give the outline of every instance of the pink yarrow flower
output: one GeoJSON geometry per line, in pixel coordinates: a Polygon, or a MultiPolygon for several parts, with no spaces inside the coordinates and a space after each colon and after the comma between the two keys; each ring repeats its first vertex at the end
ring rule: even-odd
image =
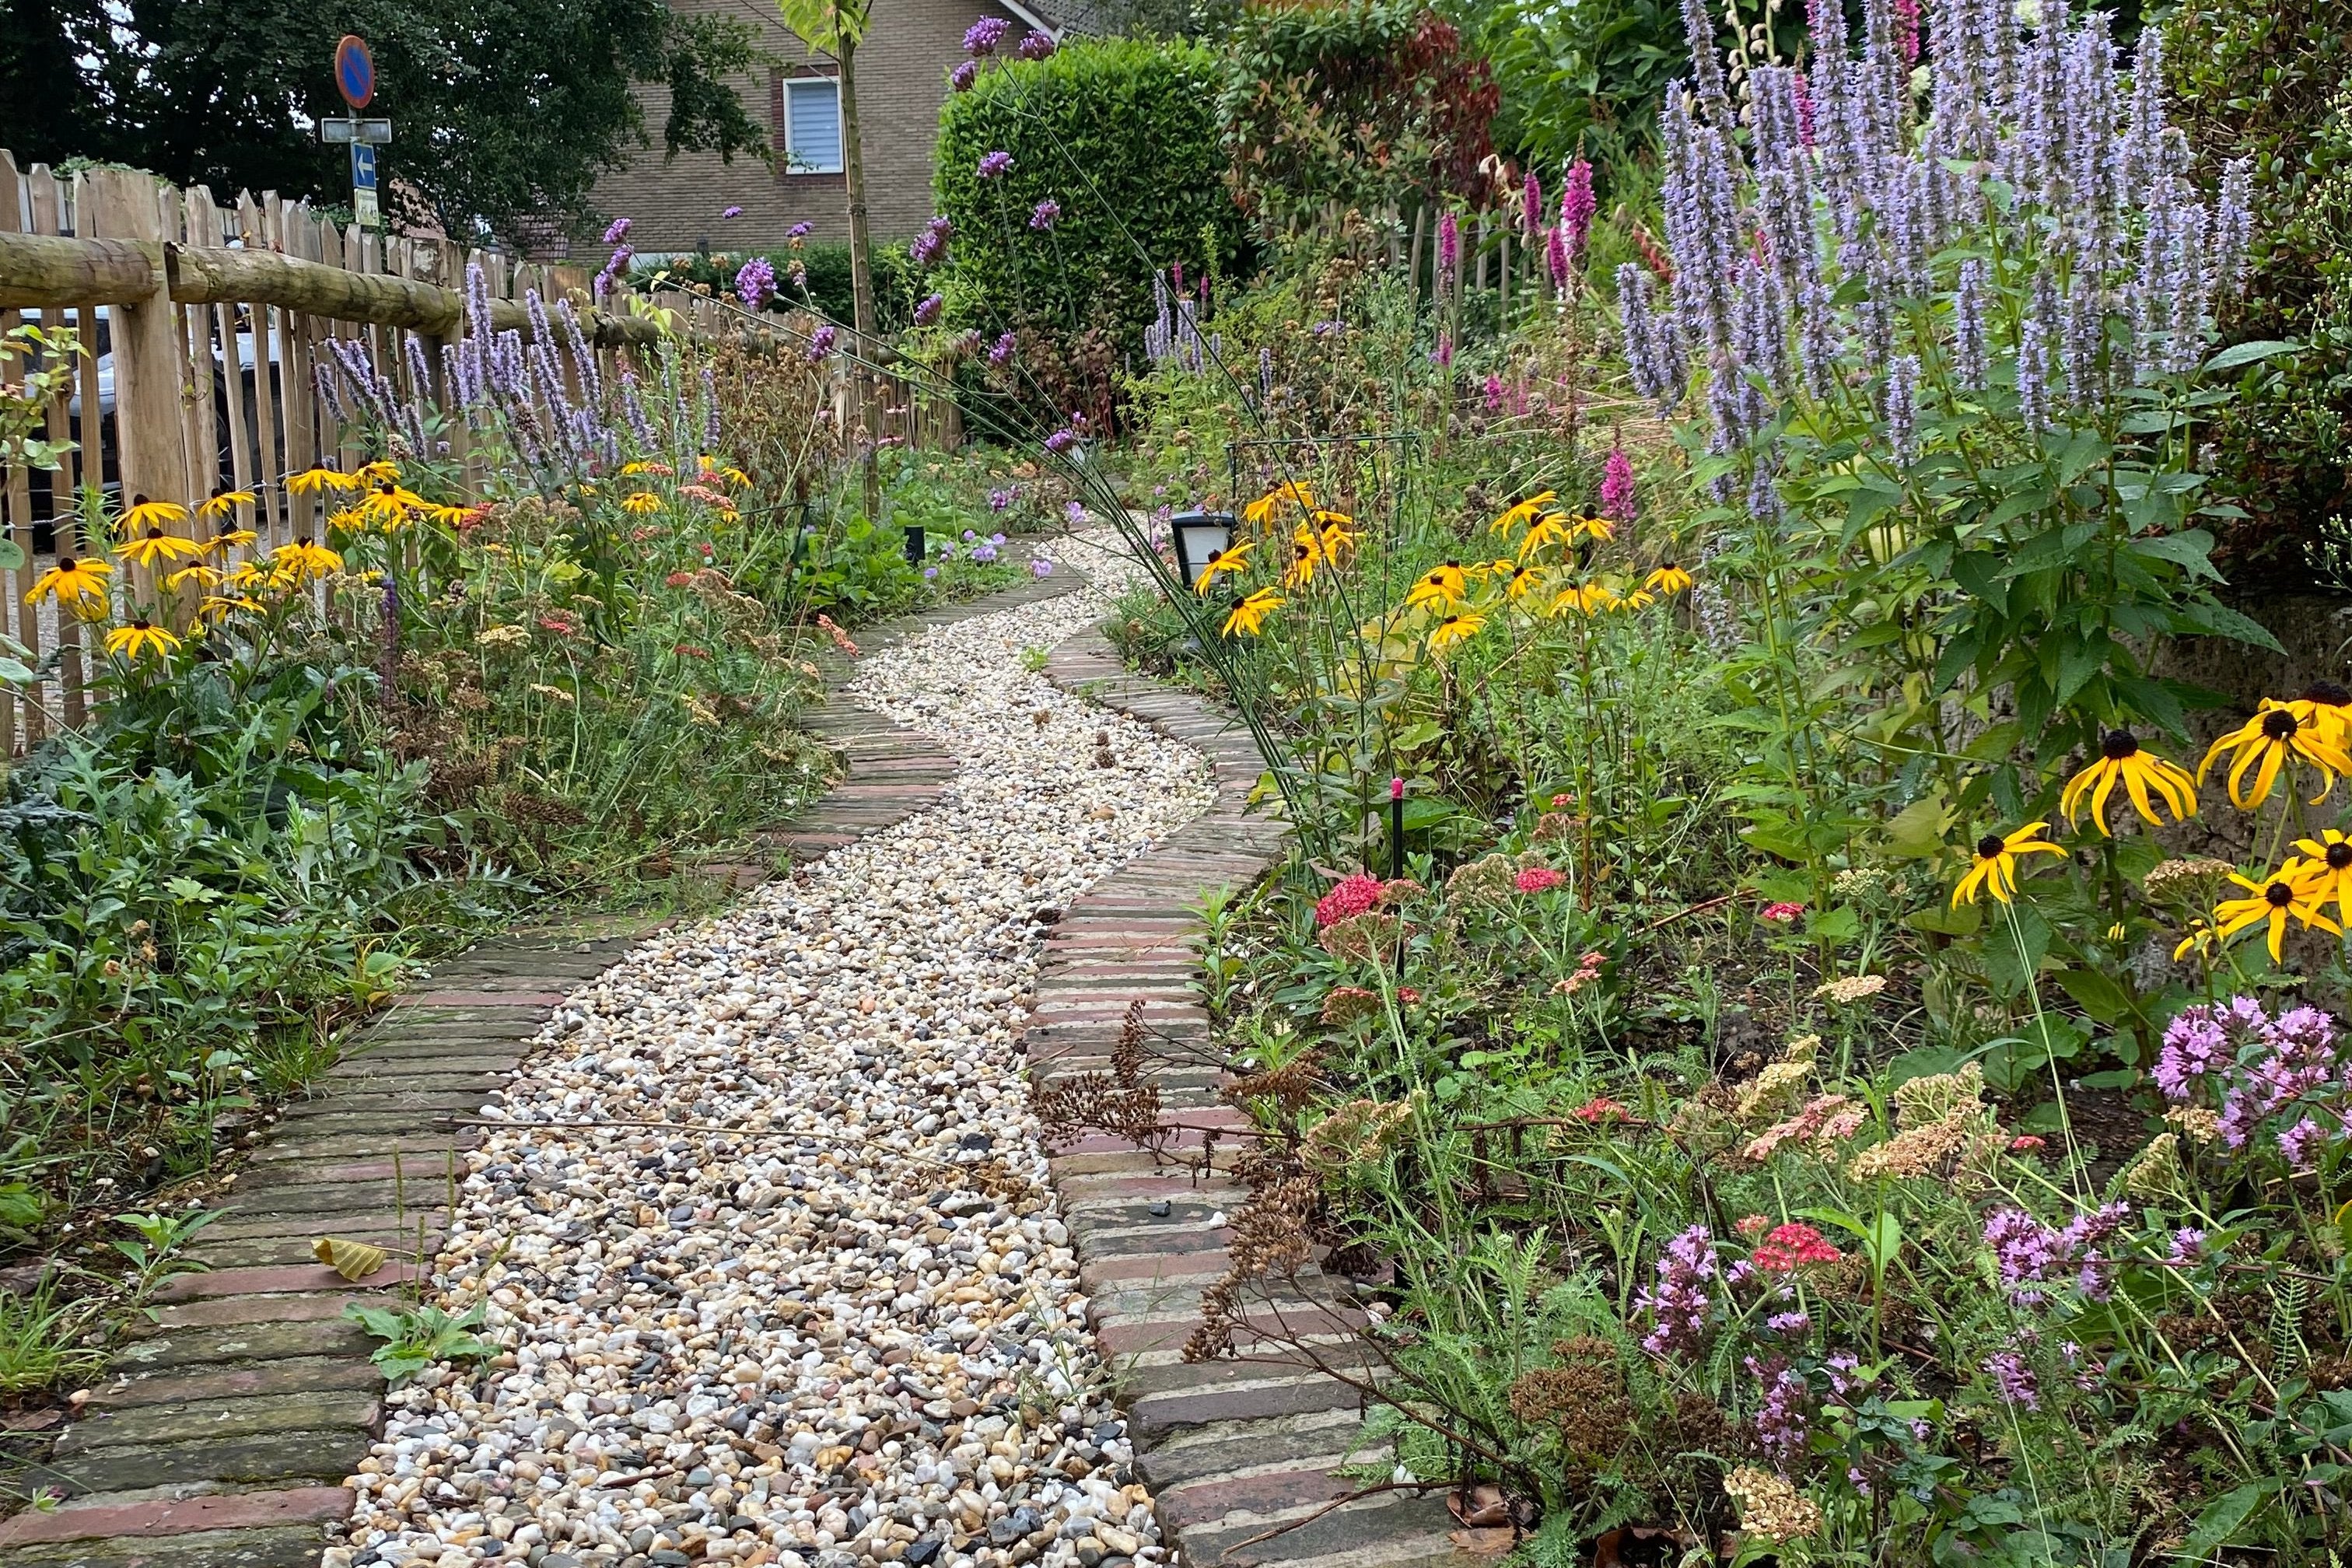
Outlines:
{"type": "Polygon", "coordinates": [[[1515,879],[1515,887],[1520,893],[1533,894],[1544,892],[1561,885],[1565,880],[1564,874],[1555,869],[1544,867],[1533,867],[1519,871],[1515,879]]]}
{"type": "Polygon", "coordinates": [[[1327,928],[1337,922],[1369,911],[1378,901],[1382,885],[1380,879],[1360,871],[1346,878],[1333,887],[1316,905],[1315,917],[1318,928],[1327,928]]]}
{"type": "Polygon", "coordinates": [[[1759,918],[1767,921],[1785,925],[1793,923],[1801,918],[1805,911],[1805,907],[1801,902],[1789,901],[1777,901],[1765,905],[1759,912],[1759,918]]]}

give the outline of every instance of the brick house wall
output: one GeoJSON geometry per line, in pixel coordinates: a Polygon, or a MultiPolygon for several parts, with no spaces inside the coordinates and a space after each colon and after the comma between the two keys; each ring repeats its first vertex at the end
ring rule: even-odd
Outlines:
{"type": "MultiPolygon", "coordinates": [[[[781,247],[794,223],[809,222],[814,238],[847,239],[845,178],[840,174],[786,173],[739,155],[730,164],[709,153],[684,153],[667,161],[657,142],[669,104],[664,87],[637,88],[654,148],[635,150],[628,164],[600,178],[593,200],[604,214],[634,219],[630,241],[644,258],[708,247],[719,253],[781,247]],[[734,220],[719,217],[730,205],[744,209],[734,220]]],[[[870,231],[877,240],[912,238],[933,212],[931,156],[949,70],[962,58],[962,35],[982,15],[1013,20],[1017,35],[1034,25],[1034,19],[992,0],[873,0],[871,23],[856,58],[870,231]]],[[[785,79],[836,72],[830,58],[813,55],[782,24],[770,0],[670,0],[675,9],[750,21],[759,28],[759,46],[785,64],[732,83],[781,149],[785,79]]],[[[593,235],[572,254],[591,262],[602,259],[593,235]]]]}

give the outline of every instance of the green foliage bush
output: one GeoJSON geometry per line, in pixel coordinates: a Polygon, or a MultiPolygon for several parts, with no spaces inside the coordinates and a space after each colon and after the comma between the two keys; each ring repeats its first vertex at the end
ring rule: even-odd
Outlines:
{"type": "MultiPolygon", "coordinates": [[[[773,269],[778,289],[767,307],[774,310],[812,310],[835,321],[848,324],[856,319],[847,241],[808,241],[797,249],[701,252],[669,257],[650,273],[639,273],[639,280],[731,294],[740,268],[754,256],[764,256],[773,269]],[[797,279],[793,271],[796,261],[802,269],[797,279]]],[[[909,326],[916,304],[930,289],[926,273],[913,263],[903,242],[876,244],[872,255],[877,331],[898,332],[909,326]]]]}
{"type": "Polygon", "coordinates": [[[2167,62],[2190,142],[2207,153],[2197,173],[2210,185],[2231,157],[2254,159],[2256,266],[2243,300],[2223,321],[2224,342],[2294,339],[2305,349],[2246,376],[2244,393],[2214,423],[2220,473],[2252,515],[2225,537],[2242,584],[2252,574],[2299,582],[2305,546],[2326,520],[2352,506],[2352,101],[2345,84],[2352,67],[2352,14],[2331,0],[2263,0],[2249,5],[2188,0],[2166,22],[2167,62]]]}
{"type": "Polygon", "coordinates": [[[1186,276],[1231,275],[1243,260],[1244,234],[1227,186],[1215,105],[1218,76],[1215,56],[1199,46],[1129,40],[1075,41],[1043,61],[1019,62],[983,74],[971,90],[950,98],[942,114],[935,175],[940,210],[954,224],[950,321],[991,336],[1024,325],[1066,337],[1101,329],[1125,353],[1137,352],[1154,309],[1150,275],[1181,266],[1186,276]],[[1011,171],[993,180],[976,175],[981,158],[998,150],[1012,155],[1011,171]],[[1031,228],[1032,211],[1045,199],[1059,203],[1062,216],[1049,231],[1031,228]]]}

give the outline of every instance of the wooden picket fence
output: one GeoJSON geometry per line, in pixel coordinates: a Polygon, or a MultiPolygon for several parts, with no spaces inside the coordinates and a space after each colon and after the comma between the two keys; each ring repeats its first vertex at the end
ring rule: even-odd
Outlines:
{"type": "MultiPolygon", "coordinates": [[[[44,565],[81,548],[74,524],[80,486],[95,480],[125,503],[138,495],[194,506],[226,486],[257,498],[236,512],[265,552],[313,529],[311,503],[287,495],[283,478],[321,463],[349,466],[358,456],[318,393],[314,370],[344,339],[408,400],[451,411],[440,349],[468,331],[462,296],[469,266],[479,265],[489,290],[492,331],[534,331],[524,293],[572,301],[610,382],[662,336],[649,319],[588,309],[587,276],[576,268],[534,265],[498,250],[330,225],[306,205],[266,194],[224,204],[202,186],[184,191],[133,171],[97,166],[65,175],[0,151],[0,334],[26,321],[74,329],[84,347],[73,393],[47,408],[47,438],[78,447],[54,472],[8,468],[0,479],[0,535],[21,547],[23,563],[0,575],[0,629],[54,667],[42,699],[22,703],[0,690],[0,759],[20,753],[58,722],[79,728],[98,704],[85,625],[26,599],[44,565]],[[415,385],[408,339],[418,339],[430,387],[415,385]]],[[[950,447],[961,440],[951,405],[893,379],[882,390],[895,439],[950,447]]],[[[672,292],[656,300],[683,318],[695,342],[745,336],[789,353],[794,338],[703,297],[672,292]]],[[[850,376],[835,362],[835,416],[849,428],[850,376]]],[[[462,457],[465,421],[453,418],[448,430],[462,457]]],[[[14,380],[31,368],[19,362],[5,371],[14,380]]]]}

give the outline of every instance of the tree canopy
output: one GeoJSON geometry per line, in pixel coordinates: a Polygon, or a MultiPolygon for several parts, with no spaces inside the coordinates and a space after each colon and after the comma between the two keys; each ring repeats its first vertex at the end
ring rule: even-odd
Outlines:
{"type": "Polygon", "coordinates": [[[343,149],[319,144],[313,121],[346,111],[333,87],[331,58],[337,37],[354,32],[370,42],[379,81],[370,110],[394,119],[395,142],[384,153],[386,196],[408,219],[433,220],[452,234],[512,236],[534,219],[575,225],[586,219],[593,180],[652,139],[634,84],[667,87],[670,110],[660,132],[664,150],[764,154],[765,135],[725,79],[758,59],[751,26],[730,18],[674,16],[664,0],[0,0],[0,142],[24,161],[86,157],[136,164],[176,182],[341,202],[349,189],[343,149]]]}

